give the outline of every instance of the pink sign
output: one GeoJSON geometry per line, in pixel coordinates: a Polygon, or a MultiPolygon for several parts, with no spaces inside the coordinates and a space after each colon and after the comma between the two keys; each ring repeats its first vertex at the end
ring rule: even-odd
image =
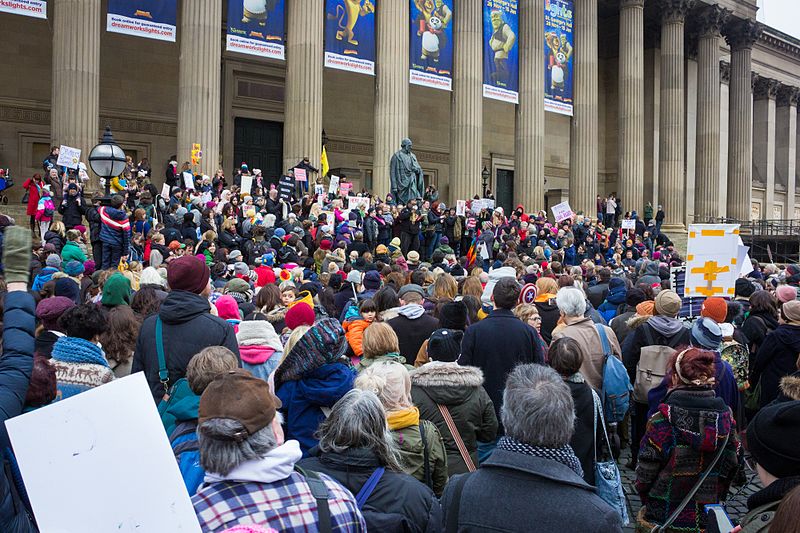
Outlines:
{"type": "Polygon", "coordinates": [[[295,168],[294,170],[294,174],[296,181],[302,182],[306,182],[307,180],[307,174],[305,169],[299,168],[295,168]]]}

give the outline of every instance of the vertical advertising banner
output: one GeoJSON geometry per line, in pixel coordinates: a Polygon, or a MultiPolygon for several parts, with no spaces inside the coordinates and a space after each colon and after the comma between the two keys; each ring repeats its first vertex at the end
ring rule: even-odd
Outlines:
{"type": "Polygon", "coordinates": [[[47,19],[47,5],[45,0],[0,0],[0,12],[15,14],[36,18],[47,19]]]}
{"type": "Polygon", "coordinates": [[[376,55],[375,34],[375,4],[378,0],[326,0],[325,41],[324,66],[332,68],[371,75],[375,74],[375,59],[376,55]]]}
{"type": "Polygon", "coordinates": [[[285,0],[228,0],[226,50],[246,54],[281,60],[285,59],[284,25],[285,11],[285,0]]]}
{"type": "Polygon", "coordinates": [[[546,111],[573,116],[573,61],[574,51],[573,28],[573,4],[571,0],[545,0],[544,6],[545,66],[545,99],[544,106],[546,111]]]}
{"type": "Polygon", "coordinates": [[[411,0],[410,5],[410,44],[409,48],[410,58],[410,83],[445,90],[452,91],[453,49],[453,0],[411,0]]]}
{"type": "Polygon", "coordinates": [[[483,96],[489,98],[512,103],[518,103],[518,43],[519,33],[518,0],[483,0],[484,70],[483,96]]]}
{"type": "Polygon", "coordinates": [[[176,42],[176,31],[177,11],[176,0],[108,0],[107,31],[140,37],[172,42],[176,42]]]}

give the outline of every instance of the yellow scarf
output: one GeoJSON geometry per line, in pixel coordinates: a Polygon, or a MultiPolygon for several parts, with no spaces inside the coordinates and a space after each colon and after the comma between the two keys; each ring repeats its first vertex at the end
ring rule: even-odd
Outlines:
{"type": "Polygon", "coordinates": [[[420,416],[417,406],[399,411],[393,411],[387,414],[387,420],[390,430],[396,430],[419,424],[420,416]]]}

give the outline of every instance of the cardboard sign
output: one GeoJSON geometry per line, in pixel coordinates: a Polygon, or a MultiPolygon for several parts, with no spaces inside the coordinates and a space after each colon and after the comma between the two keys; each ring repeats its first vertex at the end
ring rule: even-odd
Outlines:
{"type": "Polygon", "coordinates": [[[165,201],[169,202],[171,189],[169,185],[165,183],[164,185],[163,183],[162,189],[160,194],[165,201]]]}
{"type": "Polygon", "coordinates": [[[57,165],[66,167],[72,169],[76,169],[80,161],[81,153],[80,149],[69,147],[70,146],[61,145],[59,149],[59,156],[57,160],[57,165]]]}
{"type": "Polygon", "coordinates": [[[574,212],[572,211],[568,201],[566,201],[556,205],[551,208],[555,221],[559,223],[572,217],[574,212]]]}
{"type": "Polygon", "coordinates": [[[457,200],[456,203],[456,215],[459,216],[466,216],[466,201],[464,200],[457,200]]]}
{"type": "Polygon", "coordinates": [[[350,196],[348,199],[348,207],[350,210],[362,208],[365,213],[369,209],[370,199],[362,197],[350,196]]]}
{"type": "Polygon", "coordinates": [[[8,420],[6,424],[40,531],[64,532],[75,531],[164,531],[200,532],[199,524],[144,375],[140,372],[8,420]]]}
{"type": "Polygon", "coordinates": [[[294,170],[294,174],[296,181],[301,182],[306,182],[307,180],[307,173],[305,169],[301,168],[295,168],[294,170]]]}
{"type": "Polygon", "coordinates": [[[241,175],[241,192],[252,194],[253,177],[252,175],[241,175]]]}
{"type": "Polygon", "coordinates": [[[328,193],[334,195],[336,195],[338,191],[339,187],[340,180],[339,176],[331,175],[330,179],[330,183],[328,193]]]}
{"type": "Polygon", "coordinates": [[[621,228],[624,230],[635,230],[636,225],[635,220],[631,219],[626,219],[621,221],[621,228]]]}
{"type": "Polygon", "coordinates": [[[288,202],[291,198],[294,192],[295,188],[295,181],[293,177],[285,175],[280,177],[278,189],[279,189],[279,197],[283,199],[288,202]]]}
{"type": "Polygon", "coordinates": [[[733,297],[735,293],[735,284],[741,270],[739,259],[740,250],[739,225],[735,224],[691,224],[689,228],[689,235],[687,247],[686,277],[684,291],[684,296],[701,297],[721,296],[733,297]]]}

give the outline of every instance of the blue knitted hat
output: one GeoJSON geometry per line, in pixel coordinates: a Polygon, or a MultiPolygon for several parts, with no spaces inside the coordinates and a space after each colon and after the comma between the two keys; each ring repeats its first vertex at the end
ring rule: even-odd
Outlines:
{"type": "Polygon", "coordinates": [[[723,338],[721,330],[718,324],[711,319],[706,317],[702,317],[695,321],[691,331],[691,343],[693,346],[712,351],[719,351],[723,338]]]}
{"type": "Polygon", "coordinates": [[[83,264],[80,262],[75,260],[71,260],[64,266],[63,271],[69,276],[74,277],[84,273],[85,269],[83,264]]]}

